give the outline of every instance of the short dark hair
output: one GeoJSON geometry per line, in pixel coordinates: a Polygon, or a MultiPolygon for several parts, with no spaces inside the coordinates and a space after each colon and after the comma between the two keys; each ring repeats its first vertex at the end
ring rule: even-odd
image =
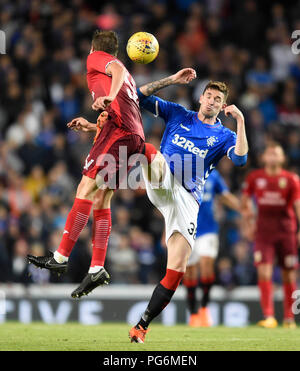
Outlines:
{"type": "Polygon", "coordinates": [[[118,39],[117,34],[113,31],[104,31],[96,30],[93,35],[92,44],[93,47],[95,51],[103,51],[107,53],[112,55],[117,56],[118,50],[118,39]]]}
{"type": "Polygon", "coordinates": [[[227,87],[226,83],[219,81],[209,81],[209,82],[204,89],[203,94],[204,94],[207,89],[214,89],[219,91],[223,93],[224,95],[224,102],[226,102],[229,92],[228,85],[227,87]]]}
{"type": "Polygon", "coordinates": [[[284,154],[284,149],[282,145],[278,142],[274,140],[270,140],[272,141],[269,141],[266,145],[264,149],[264,153],[267,149],[272,148],[281,148],[281,149],[283,152],[284,154]]]}

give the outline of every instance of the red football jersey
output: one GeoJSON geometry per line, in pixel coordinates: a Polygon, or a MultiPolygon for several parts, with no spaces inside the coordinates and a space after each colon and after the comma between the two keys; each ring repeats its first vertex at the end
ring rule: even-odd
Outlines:
{"type": "Polygon", "coordinates": [[[294,204],[296,200],[300,200],[300,190],[299,177],[294,173],[282,170],[279,175],[273,176],[268,175],[264,169],[260,169],[251,172],[246,179],[243,191],[248,196],[254,196],[258,210],[257,227],[257,232],[263,234],[290,233],[296,232],[297,226],[297,220],[294,208],[294,204]]]}
{"type": "MultiPolygon", "coordinates": [[[[126,69],[125,80],[116,98],[106,110],[118,126],[124,130],[130,133],[139,135],[143,140],[145,139],[143,127],[135,81],[126,69]]],[[[111,76],[107,74],[106,67],[111,63],[119,63],[124,67],[122,63],[115,57],[103,51],[95,51],[90,54],[87,59],[87,84],[94,100],[99,97],[109,95],[112,80],[111,76]]]]}

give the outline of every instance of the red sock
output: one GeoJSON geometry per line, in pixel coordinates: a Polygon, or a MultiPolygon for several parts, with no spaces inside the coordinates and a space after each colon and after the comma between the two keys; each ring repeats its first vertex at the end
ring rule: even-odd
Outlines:
{"type": "Polygon", "coordinates": [[[189,310],[191,314],[196,314],[197,312],[197,308],[196,291],[198,283],[198,280],[196,279],[188,279],[184,278],[183,283],[184,285],[187,289],[187,302],[189,310]]]}
{"type": "Polygon", "coordinates": [[[183,272],[179,272],[174,270],[168,269],[167,268],[166,274],[162,280],[160,282],[165,288],[169,290],[176,291],[177,288],[184,274],[183,272]]]}
{"type": "Polygon", "coordinates": [[[295,282],[291,283],[285,283],[283,284],[284,294],[284,319],[294,319],[294,315],[292,311],[292,306],[295,299],[292,298],[292,293],[297,289],[296,284],[295,282]]]}
{"type": "Polygon", "coordinates": [[[198,280],[196,279],[184,279],[183,282],[184,286],[188,288],[190,288],[197,287],[198,283],[198,280]]]}
{"type": "Polygon", "coordinates": [[[68,258],[81,232],[87,224],[92,206],[92,201],[76,198],[75,198],[73,206],[71,210],[68,215],[63,234],[61,242],[57,251],[68,258]]]}
{"type": "Polygon", "coordinates": [[[111,229],[111,209],[101,209],[99,210],[94,210],[93,215],[94,214],[92,244],[93,242],[93,252],[91,264],[91,267],[98,266],[104,266],[108,242],[109,237],[111,229]]]}
{"type": "Polygon", "coordinates": [[[258,283],[260,291],[260,300],[263,313],[264,317],[269,317],[274,316],[273,292],[272,281],[259,281],[258,283]]]}
{"type": "Polygon", "coordinates": [[[144,146],[144,154],[146,157],[149,165],[152,162],[157,152],[157,151],[153,144],[149,143],[145,143],[144,146]]]}
{"type": "Polygon", "coordinates": [[[200,277],[200,285],[205,284],[213,284],[215,281],[215,275],[210,276],[205,278],[204,277],[200,277]]]}

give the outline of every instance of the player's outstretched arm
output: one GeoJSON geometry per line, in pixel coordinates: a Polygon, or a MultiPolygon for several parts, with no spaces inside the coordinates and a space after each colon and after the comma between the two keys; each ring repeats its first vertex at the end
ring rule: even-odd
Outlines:
{"type": "Polygon", "coordinates": [[[74,118],[71,122],[70,121],[67,125],[68,128],[75,131],[92,132],[96,132],[97,130],[96,124],[94,124],[88,121],[82,117],[76,117],[78,118],[74,118]]]}
{"type": "Polygon", "coordinates": [[[220,195],[220,200],[223,204],[231,209],[236,211],[239,212],[241,211],[240,205],[240,201],[239,200],[235,195],[230,192],[225,192],[220,195]]]}
{"type": "Polygon", "coordinates": [[[97,110],[105,110],[112,102],[116,97],[120,90],[124,82],[126,69],[119,63],[114,61],[114,62],[109,64],[106,69],[107,74],[112,76],[111,88],[108,96],[98,97],[94,102],[92,105],[92,109],[97,110]]]}
{"type": "Polygon", "coordinates": [[[157,81],[149,83],[140,87],[140,91],[143,95],[148,96],[152,95],[153,94],[159,90],[165,87],[176,84],[187,84],[191,81],[196,78],[196,72],[194,69],[190,68],[184,68],[175,74],[157,81]]]}

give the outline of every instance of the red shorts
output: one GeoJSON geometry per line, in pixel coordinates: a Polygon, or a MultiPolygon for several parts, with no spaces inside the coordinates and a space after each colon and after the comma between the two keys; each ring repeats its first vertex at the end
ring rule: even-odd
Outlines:
{"type": "Polygon", "coordinates": [[[108,184],[111,189],[118,189],[123,176],[127,175],[130,166],[128,166],[128,158],[132,155],[141,153],[144,147],[144,140],[138,135],[129,133],[119,128],[109,125],[105,125],[102,131],[90,151],[86,159],[82,174],[93,179],[95,179],[98,173],[103,176],[104,181],[108,184]]]}
{"type": "Polygon", "coordinates": [[[275,258],[277,258],[277,262],[279,266],[283,269],[296,269],[298,266],[298,251],[296,233],[287,233],[285,234],[275,235],[271,237],[257,234],[254,247],[254,261],[256,266],[263,263],[272,264],[276,264],[275,258]]]}

